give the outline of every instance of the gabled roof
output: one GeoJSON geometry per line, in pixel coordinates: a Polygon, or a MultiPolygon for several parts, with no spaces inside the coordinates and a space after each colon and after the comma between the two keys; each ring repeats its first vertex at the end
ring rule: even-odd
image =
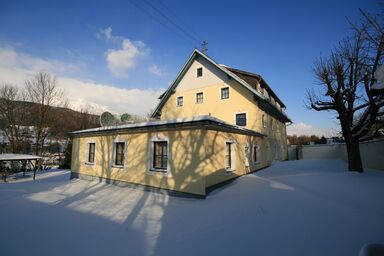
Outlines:
{"type": "Polygon", "coordinates": [[[170,86],[159,98],[161,100],[152,115],[154,118],[161,108],[166,102],[168,98],[172,93],[183,76],[185,74],[192,63],[197,56],[201,56],[220,70],[241,84],[253,93],[257,97],[261,99],[262,99],[266,98],[254,89],[248,84],[246,82],[235,75],[230,71],[224,67],[220,65],[203,53],[197,49],[195,49],[184,66],[170,86]]]}
{"type": "MultiPolygon", "coordinates": [[[[159,97],[160,101],[153,113],[151,117],[156,117],[159,112],[175,89],[178,84],[193,62],[196,57],[200,56],[209,62],[214,66],[236,81],[242,85],[247,89],[252,92],[255,98],[268,103],[268,99],[255,89],[256,79],[260,78],[265,87],[270,94],[274,95],[281,105],[285,108],[285,106],[272,90],[270,88],[261,76],[251,73],[231,68],[217,63],[205,54],[197,49],[195,49],[191,55],[188,60],[179,73],[168,89],[159,97]]],[[[291,122],[291,120],[281,111],[271,104],[276,111],[279,112],[279,116],[286,122],[291,122]]]]}

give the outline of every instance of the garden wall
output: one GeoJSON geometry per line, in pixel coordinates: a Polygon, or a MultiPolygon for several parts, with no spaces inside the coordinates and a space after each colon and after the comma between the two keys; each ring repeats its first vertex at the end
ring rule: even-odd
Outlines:
{"type": "MultiPolygon", "coordinates": [[[[294,146],[290,146],[288,150],[288,160],[305,159],[341,159],[347,162],[347,152],[345,144],[327,144],[323,145],[314,145],[294,146]]],[[[360,143],[360,149],[364,167],[377,169],[384,170],[384,139],[380,139],[382,140],[377,140],[364,142],[360,143]]]]}

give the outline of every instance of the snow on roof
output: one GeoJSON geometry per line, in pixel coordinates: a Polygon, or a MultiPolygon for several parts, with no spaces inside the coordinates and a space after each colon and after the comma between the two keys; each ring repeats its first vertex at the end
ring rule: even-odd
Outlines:
{"type": "Polygon", "coordinates": [[[101,127],[88,129],[71,132],[69,134],[75,135],[76,134],[107,131],[128,129],[139,128],[150,127],[166,125],[171,125],[187,123],[194,123],[204,121],[208,121],[234,129],[241,131],[247,132],[251,132],[257,134],[261,136],[266,136],[262,134],[245,128],[230,124],[214,117],[206,115],[201,115],[203,116],[198,116],[190,118],[182,118],[167,120],[159,120],[144,122],[129,124],[110,126],[101,127]]]}
{"type": "Polygon", "coordinates": [[[0,154],[0,161],[4,161],[21,160],[32,160],[39,159],[42,157],[34,155],[20,154],[0,154]]]}

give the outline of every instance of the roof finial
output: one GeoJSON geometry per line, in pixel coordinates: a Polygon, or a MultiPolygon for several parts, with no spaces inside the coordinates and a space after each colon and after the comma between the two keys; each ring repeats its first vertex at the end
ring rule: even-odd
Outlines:
{"type": "Polygon", "coordinates": [[[202,45],[203,48],[202,51],[204,53],[205,55],[208,50],[208,42],[204,40],[201,45],[202,45]]]}

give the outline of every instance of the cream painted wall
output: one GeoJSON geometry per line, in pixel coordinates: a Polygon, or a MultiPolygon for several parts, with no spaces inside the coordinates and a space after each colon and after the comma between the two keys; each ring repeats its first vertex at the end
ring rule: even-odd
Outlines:
{"type": "Polygon", "coordinates": [[[280,122],[266,113],[259,109],[258,104],[254,99],[253,95],[250,91],[240,84],[232,79],[228,79],[227,75],[207,61],[200,57],[193,62],[179,83],[174,92],[169,98],[161,110],[161,120],[180,118],[188,118],[203,115],[209,115],[235,125],[235,117],[236,113],[246,113],[247,119],[247,124],[246,128],[260,132],[267,135],[271,152],[272,158],[277,155],[279,159],[287,159],[287,152],[285,124],[280,122]],[[229,99],[221,99],[221,88],[229,87],[229,99]],[[203,92],[204,98],[203,103],[196,103],[196,93],[203,92]],[[198,78],[196,72],[199,67],[203,67],[203,76],[198,78]],[[183,96],[183,106],[177,106],[177,97],[183,96]],[[264,113],[266,117],[266,128],[262,124],[262,116],[264,113]],[[275,129],[271,129],[270,123],[271,117],[273,120],[275,129]]]}
{"type": "Polygon", "coordinates": [[[257,162],[254,162],[252,157],[253,151],[253,145],[257,145],[260,149],[265,147],[265,140],[259,137],[248,136],[239,134],[230,133],[214,131],[209,131],[210,141],[214,141],[215,147],[211,148],[214,152],[205,166],[206,186],[208,187],[245,174],[250,173],[267,166],[271,164],[271,162],[267,160],[267,156],[264,150],[260,150],[258,154],[259,158],[257,162]],[[235,162],[233,171],[229,171],[225,169],[225,160],[226,152],[225,143],[228,141],[233,142],[234,148],[235,162]],[[249,149],[246,151],[246,146],[249,149]]]}
{"type": "Polygon", "coordinates": [[[202,175],[202,162],[204,155],[197,154],[193,153],[198,150],[204,143],[206,130],[187,130],[160,132],[156,133],[151,132],[143,133],[133,133],[109,135],[92,137],[77,137],[73,138],[72,170],[83,174],[128,182],[196,194],[205,195],[205,181],[202,175]],[[152,143],[151,139],[162,139],[169,140],[170,150],[170,171],[166,174],[149,171],[151,163],[148,156],[150,155],[149,149],[152,143]],[[114,167],[113,145],[114,141],[122,141],[126,143],[127,147],[124,162],[124,167],[114,167]],[[88,149],[87,143],[93,140],[96,144],[95,164],[91,165],[87,164],[88,149]]]}
{"type": "Polygon", "coordinates": [[[127,182],[166,189],[201,195],[205,195],[205,188],[232,178],[242,175],[269,165],[263,152],[259,154],[260,162],[254,164],[251,157],[252,151],[249,152],[249,168],[246,167],[245,158],[245,145],[249,145],[250,149],[255,142],[262,148],[265,140],[241,134],[202,129],[170,130],[166,132],[152,132],[128,133],[109,135],[102,135],[90,137],[73,137],[72,170],[82,174],[127,182]],[[158,138],[169,140],[170,156],[169,164],[170,168],[168,175],[149,171],[151,166],[149,149],[151,145],[151,141],[158,138]],[[225,140],[232,140],[235,146],[236,170],[232,172],[225,171],[225,140]],[[124,167],[114,167],[113,162],[114,158],[113,145],[115,141],[123,142],[127,145],[125,154],[124,167]],[[89,142],[95,143],[95,161],[93,165],[87,163],[89,142]]]}

